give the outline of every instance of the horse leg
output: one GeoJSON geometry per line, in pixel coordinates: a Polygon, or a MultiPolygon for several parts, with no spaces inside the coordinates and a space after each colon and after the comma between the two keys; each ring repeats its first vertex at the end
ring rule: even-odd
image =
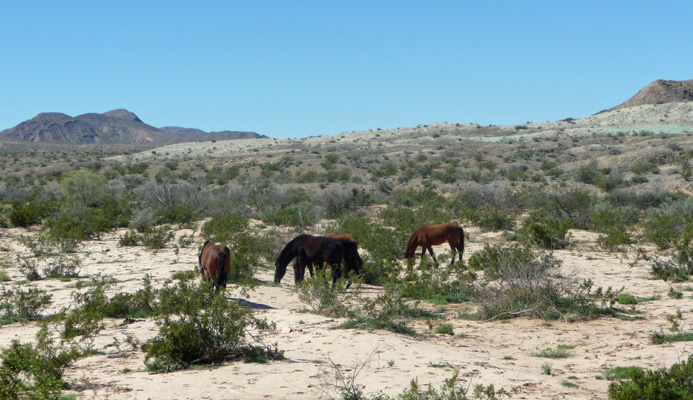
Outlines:
{"type": "Polygon", "coordinates": [[[293,266],[294,274],[294,278],[295,284],[297,284],[301,282],[303,278],[303,269],[301,265],[300,258],[301,257],[297,257],[295,261],[293,266]]]}
{"type": "Polygon", "coordinates": [[[437,261],[435,255],[431,246],[430,244],[427,248],[427,249],[432,257],[435,264],[436,263],[437,265],[437,261]]]}

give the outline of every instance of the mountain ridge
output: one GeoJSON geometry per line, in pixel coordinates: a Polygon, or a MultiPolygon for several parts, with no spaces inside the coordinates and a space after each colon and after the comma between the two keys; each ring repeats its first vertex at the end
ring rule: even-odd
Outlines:
{"type": "Polygon", "coordinates": [[[158,128],[144,123],[136,114],[125,109],[116,109],[103,113],[86,113],[74,117],[60,112],[43,112],[30,119],[10,128],[0,132],[0,141],[33,145],[82,146],[117,146],[124,145],[148,147],[154,147],[176,143],[195,141],[231,140],[241,138],[267,138],[263,135],[259,135],[255,132],[227,131],[208,133],[198,129],[172,127],[158,128]]]}

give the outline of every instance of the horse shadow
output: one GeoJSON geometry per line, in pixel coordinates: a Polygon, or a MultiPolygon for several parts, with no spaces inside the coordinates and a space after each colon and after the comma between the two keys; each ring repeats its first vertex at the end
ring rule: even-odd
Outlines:
{"type": "Polygon", "coordinates": [[[273,307],[268,305],[252,302],[245,299],[239,298],[231,298],[231,300],[233,300],[244,305],[257,310],[261,310],[276,309],[273,307]]]}

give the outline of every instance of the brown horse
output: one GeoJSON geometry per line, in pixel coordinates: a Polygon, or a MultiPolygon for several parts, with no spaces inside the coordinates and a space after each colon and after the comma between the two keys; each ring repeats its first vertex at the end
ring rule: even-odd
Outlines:
{"type": "Polygon", "coordinates": [[[335,239],[324,236],[314,236],[306,234],[301,234],[290,241],[281,251],[275,263],[275,273],[274,282],[279,284],[285,273],[287,265],[296,257],[297,261],[294,265],[294,275],[295,283],[299,283],[303,279],[306,266],[312,274],[313,263],[322,266],[325,262],[332,267],[333,275],[333,286],[341,274],[340,262],[345,261],[347,271],[358,271],[358,253],[356,244],[347,239],[335,239]]]}
{"type": "Polygon", "coordinates": [[[450,265],[454,264],[455,258],[455,251],[459,251],[459,260],[462,260],[464,249],[464,233],[463,229],[454,223],[445,223],[434,225],[421,225],[413,234],[409,240],[407,246],[405,253],[405,258],[409,259],[414,257],[416,249],[420,246],[423,249],[421,254],[422,260],[427,249],[434,260],[437,263],[435,256],[432,249],[432,245],[439,245],[445,242],[448,242],[453,253],[452,259],[450,265]]]}
{"type": "Polygon", "coordinates": [[[214,280],[214,288],[218,291],[220,287],[226,288],[227,279],[230,268],[230,250],[226,245],[216,244],[211,241],[207,240],[203,245],[199,258],[199,265],[200,273],[209,281],[214,280]]]}

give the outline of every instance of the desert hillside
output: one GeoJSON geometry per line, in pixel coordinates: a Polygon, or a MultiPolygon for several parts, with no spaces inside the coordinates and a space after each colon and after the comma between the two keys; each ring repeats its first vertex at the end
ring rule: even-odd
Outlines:
{"type": "Polygon", "coordinates": [[[140,151],[26,152],[0,153],[0,332],[3,362],[0,395],[90,399],[234,399],[423,398],[427,390],[460,398],[607,399],[641,370],[668,369],[687,360],[691,352],[691,233],[693,229],[693,102],[673,102],[620,108],[586,118],[505,126],[434,124],[390,130],[371,130],[302,139],[241,139],[229,141],[176,143],[140,151]],[[316,274],[295,285],[292,258],[282,281],[275,284],[275,264],[287,243],[302,233],[319,236],[335,232],[355,235],[364,273],[332,283],[317,257],[316,274]],[[409,238],[419,225],[453,222],[465,229],[463,261],[454,260],[447,242],[432,245],[437,263],[419,247],[414,258],[404,258],[409,238]],[[230,269],[227,288],[218,294],[200,277],[199,254],[208,239],[229,245],[230,269]]]}

